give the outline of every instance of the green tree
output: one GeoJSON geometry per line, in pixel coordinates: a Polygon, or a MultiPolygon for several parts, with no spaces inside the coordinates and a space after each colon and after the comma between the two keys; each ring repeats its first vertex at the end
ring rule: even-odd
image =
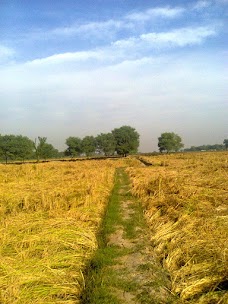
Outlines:
{"type": "Polygon", "coordinates": [[[115,128],[112,132],[116,142],[116,151],[118,155],[126,156],[129,154],[137,153],[137,152],[139,145],[139,135],[137,131],[133,128],[129,126],[123,126],[119,128],[115,128]]]}
{"type": "Polygon", "coordinates": [[[47,140],[47,138],[45,137],[38,137],[38,143],[36,138],[34,142],[33,141],[33,146],[35,150],[35,153],[37,161],[38,163],[40,160],[40,158],[46,159],[49,158],[54,158],[59,156],[59,151],[53,147],[54,146],[46,142],[47,140]]]}
{"type": "Polygon", "coordinates": [[[182,140],[180,136],[172,132],[164,132],[166,133],[162,133],[160,137],[158,139],[158,143],[159,151],[162,152],[166,151],[167,153],[173,151],[177,152],[179,150],[184,146],[182,142],[182,140]]]}
{"type": "Polygon", "coordinates": [[[23,161],[32,157],[33,153],[33,144],[32,140],[25,136],[20,135],[16,137],[16,152],[15,157],[18,159],[22,159],[23,161]]]}
{"type": "Polygon", "coordinates": [[[225,146],[226,151],[228,148],[228,139],[224,139],[223,143],[225,146]]]}
{"type": "Polygon", "coordinates": [[[44,143],[42,147],[42,150],[40,152],[40,157],[44,159],[53,158],[55,158],[59,156],[59,151],[55,148],[54,148],[52,144],[46,143],[44,143]]]}
{"type": "Polygon", "coordinates": [[[86,156],[89,156],[93,154],[94,152],[95,154],[96,146],[96,139],[92,136],[87,136],[82,139],[82,152],[86,154],[86,156]]]}
{"type": "Polygon", "coordinates": [[[0,138],[0,153],[3,158],[4,156],[5,162],[7,164],[9,159],[13,159],[15,158],[16,148],[16,136],[14,135],[1,135],[0,138]]]}
{"type": "Polygon", "coordinates": [[[65,152],[65,155],[73,157],[80,155],[82,152],[82,140],[80,138],[76,137],[70,137],[66,139],[66,144],[68,147],[65,152]]]}
{"type": "Polygon", "coordinates": [[[33,150],[33,145],[31,140],[27,137],[20,135],[3,135],[5,136],[0,135],[0,155],[5,159],[6,164],[10,158],[11,160],[20,159],[25,160],[25,158],[29,158],[32,154],[33,150]]]}
{"type": "Polygon", "coordinates": [[[102,133],[96,137],[97,148],[99,152],[103,152],[106,156],[109,155],[113,155],[115,151],[116,143],[115,139],[112,133],[102,133]]]}
{"type": "Polygon", "coordinates": [[[38,143],[36,138],[34,142],[33,143],[33,144],[35,151],[35,153],[37,161],[38,163],[41,157],[43,148],[46,143],[47,138],[45,137],[38,137],[38,143]]]}

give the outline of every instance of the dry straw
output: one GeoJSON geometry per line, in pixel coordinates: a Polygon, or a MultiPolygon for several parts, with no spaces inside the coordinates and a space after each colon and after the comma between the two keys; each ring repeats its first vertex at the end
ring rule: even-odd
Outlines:
{"type": "Polygon", "coordinates": [[[164,266],[169,270],[172,282],[172,292],[178,294],[184,303],[228,303],[228,197],[227,152],[219,153],[192,153],[164,155],[155,157],[145,157],[146,161],[154,165],[148,168],[129,168],[128,171],[131,177],[133,193],[141,198],[144,204],[146,216],[152,232],[151,237],[155,250],[164,266]]]}
{"type": "Polygon", "coordinates": [[[83,268],[97,247],[96,234],[111,190],[113,186],[115,168],[125,164],[122,160],[114,161],[96,161],[65,163],[56,162],[40,164],[8,165],[1,165],[0,178],[0,304],[64,303],[65,304],[78,303],[80,294],[84,288],[83,268]]]}

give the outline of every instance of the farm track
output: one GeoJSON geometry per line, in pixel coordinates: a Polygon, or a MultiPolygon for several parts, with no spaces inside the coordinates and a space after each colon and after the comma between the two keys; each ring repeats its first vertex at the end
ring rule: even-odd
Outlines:
{"type": "Polygon", "coordinates": [[[85,292],[82,296],[82,304],[103,304],[107,303],[112,304],[139,304],[144,303],[148,304],[169,303],[178,303],[177,299],[174,299],[169,290],[170,286],[170,282],[167,274],[158,262],[154,256],[153,249],[150,243],[150,234],[143,215],[143,211],[140,202],[130,194],[128,177],[124,169],[117,169],[115,186],[110,200],[100,237],[100,247],[87,270],[86,288],[85,292]]]}

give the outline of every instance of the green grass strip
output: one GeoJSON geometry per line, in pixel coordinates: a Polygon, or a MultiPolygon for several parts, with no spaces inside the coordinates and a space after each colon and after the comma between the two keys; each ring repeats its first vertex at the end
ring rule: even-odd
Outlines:
{"type": "Polygon", "coordinates": [[[126,174],[123,169],[117,169],[116,171],[114,187],[108,204],[100,230],[97,237],[98,241],[98,249],[95,254],[87,268],[85,272],[85,283],[86,287],[85,291],[82,295],[81,304],[119,304],[119,302],[109,291],[109,286],[116,286],[115,278],[115,274],[107,267],[115,264],[115,259],[120,256],[126,253],[126,249],[121,249],[117,247],[113,246],[107,247],[107,236],[114,232],[117,225],[121,223],[120,208],[120,199],[119,190],[121,186],[127,180],[122,177],[126,174]]]}
{"type": "MultiPolygon", "coordinates": [[[[98,248],[86,269],[85,274],[85,290],[81,297],[81,304],[122,304],[123,302],[114,295],[119,293],[129,293],[136,296],[139,303],[143,303],[159,304],[163,301],[160,287],[163,287],[168,282],[167,275],[160,265],[148,262],[138,266],[138,272],[151,271],[153,280],[150,282],[145,281],[145,286],[133,279],[130,274],[131,268],[120,267],[120,257],[129,256],[144,249],[147,243],[147,238],[144,239],[145,234],[149,231],[143,214],[143,208],[139,200],[131,195],[130,188],[129,178],[123,167],[116,170],[114,187],[106,210],[100,230],[97,236],[98,242],[98,248]],[[129,240],[133,246],[124,246],[121,241],[120,246],[116,243],[106,243],[111,234],[117,234],[120,228],[123,232],[123,240],[129,240]],[[151,297],[150,290],[157,290],[156,298],[151,297]]],[[[173,299],[166,297],[166,303],[177,303],[173,299]]]]}

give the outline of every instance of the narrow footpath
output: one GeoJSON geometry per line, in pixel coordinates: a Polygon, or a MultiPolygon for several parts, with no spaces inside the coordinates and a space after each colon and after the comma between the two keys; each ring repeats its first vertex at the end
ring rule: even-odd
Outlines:
{"type": "Polygon", "coordinates": [[[150,243],[150,233],[145,221],[141,204],[136,198],[131,195],[128,177],[124,169],[117,169],[114,189],[111,197],[98,239],[99,243],[99,248],[87,269],[85,284],[85,291],[82,297],[81,304],[155,304],[178,303],[169,290],[170,286],[170,282],[167,274],[158,262],[153,253],[153,249],[150,243]]]}

